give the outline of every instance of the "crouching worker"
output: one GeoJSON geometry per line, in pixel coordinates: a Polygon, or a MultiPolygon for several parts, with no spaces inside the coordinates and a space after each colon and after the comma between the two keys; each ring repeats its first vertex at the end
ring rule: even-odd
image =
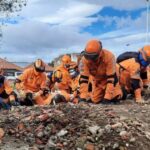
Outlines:
{"type": "MultiPolygon", "coordinates": [[[[143,89],[146,93],[149,89],[148,86],[149,84],[147,72],[147,68],[150,63],[150,46],[145,46],[138,52],[127,52],[120,55],[117,59],[117,70],[119,76],[119,80],[121,87],[125,89],[126,96],[128,94],[133,94],[135,97],[135,101],[138,103],[143,103],[144,101],[144,100],[141,95],[143,89]]],[[[150,94],[150,91],[149,92],[150,94]]]]}
{"type": "Polygon", "coordinates": [[[63,98],[65,97],[62,95],[69,94],[70,94],[71,89],[70,88],[71,77],[70,76],[68,70],[70,66],[71,62],[72,64],[71,57],[68,55],[64,55],[61,60],[61,64],[60,65],[56,67],[55,71],[54,71],[52,76],[50,80],[51,82],[50,86],[51,90],[51,92],[53,99],[58,102],[59,100],[59,102],[63,101],[66,102],[70,99],[63,98]]]}
{"type": "Polygon", "coordinates": [[[88,92],[89,77],[92,85],[92,91],[90,95],[90,97],[93,103],[102,103],[107,104],[112,102],[116,103],[117,101],[118,103],[122,96],[122,91],[119,85],[116,73],[116,67],[115,58],[113,54],[109,51],[102,48],[102,44],[100,41],[96,40],[92,40],[88,42],[84,51],[84,55],[82,58],[79,67],[80,65],[80,100],[84,100],[86,101],[89,95],[88,92]]]}
{"type": "Polygon", "coordinates": [[[51,94],[52,92],[53,98],[52,96],[52,101],[55,101],[56,103],[63,102],[69,102],[78,103],[78,99],[77,99],[79,92],[78,93],[79,89],[79,73],[77,64],[75,62],[71,62],[69,67],[68,69],[68,73],[70,81],[68,83],[69,90],[66,90],[62,88],[63,84],[63,72],[60,70],[56,70],[53,75],[52,79],[54,83],[54,84],[51,94]]]}
{"type": "MultiPolygon", "coordinates": [[[[9,109],[12,107],[10,106],[18,106],[19,104],[16,99],[16,95],[13,90],[11,86],[10,85],[9,81],[1,74],[0,75],[0,108],[9,109]]],[[[2,73],[2,70],[1,71],[2,73]]]]}
{"type": "Polygon", "coordinates": [[[57,70],[55,71],[54,71],[51,79],[51,83],[53,86],[51,88],[51,92],[52,98],[51,96],[51,101],[54,103],[66,102],[70,100],[68,97],[69,91],[70,91],[69,84],[66,86],[66,82],[70,83],[67,81],[65,81],[63,72],[61,70],[57,70]]]}
{"type": "Polygon", "coordinates": [[[35,61],[34,66],[33,68],[26,69],[23,73],[22,75],[21,75],[17,78],[15,83],[18,94],[18,97],[20,100],[21,105],[24,105],[31,106],[35,104],[40,105],[45,105],[50,103],[50,95],[48,90],[46,87],[46,81],[45,66],[44,62],[40,59],[39,59],[35,61]]]}

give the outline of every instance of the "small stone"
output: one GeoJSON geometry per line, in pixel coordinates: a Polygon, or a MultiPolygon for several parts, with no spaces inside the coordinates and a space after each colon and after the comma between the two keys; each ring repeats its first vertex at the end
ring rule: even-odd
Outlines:
{"type": "Polygon", "coordinates": [[[1,127],[0,129],[0,141],[2,139],[5,133],[3,129],[1,127]]]}
{"type": "Polygon", "coordinates": [[[79,137],[76,141],[75,147],[79,148],[84,149],[84,147],[85,143],[87,139],[84,135],[84,137],[79,137]]]}
{"type": "Polygon", "coordinates": [[[85,150],[94,150],[95,148],[96,147],[92,144],[86,144],[85,150]]]}
{"type": "Polygon", "coordinates": [[[113,149],[115,149],[119,147],[119,143],[115,143],[113,146],[113,149]]]}
{"type": "Polygon", "coordinates": [[[142,113],[146,113],[147,111],[146,110],[142,110],[142,113]]]}
{"type": "Polygon", "coordinates": [[[90,142],[94,143],[95,141],[95,139],[93,137],[89,136],[87,136],[87,140],[90,142]]]}
{"type": "Polygon", "coordinates": [[[120,135],[122,139],[127,139],[128,136],[128,132],[126,131],[122,131],[121,130],[120,135]]]}
{"type": "Polygon", "coordinates": [[[98,132],[98,137],[101,137],[104,133],[104,129],[99,129],[98,132]]]}
{"type": "Polygon", "coordinates": [[[64,136],[69,132],[66,130],[61,130],[58,134],[57,132],[57,136],[60,137],[64,136]]]}
{"type": "Polygon", "coordinates": [[[128,118],[124,116],[120,116],[120,121],[124,121],[128,119],[128,118]]]}
{"type": "Polygon", "coordinates": [[[145,132],[146,138],[150,140],[150,132],[145,132]]]}
{"type": "Polygon", "coordinates": [[[47,145],[48,148],[51,148],[56,147],[56,144],[50,139],[49,138],[47,145]]]}
{"type": "Polygon", "coordinates": [[[93,127],[89,127],[88,130],[90,133],[94,135],[95,134],[97,134],[97,131],[101,128],[98,126],[91,126],[93,127]]]}
{"type": "Polygon", "coordinates": [[[121,128],[122,127],[122,123],[117,123],[111,126],[114,130],[116,128],[121,128]]]}
{"type": "Polygon", "coordinates": [[[133,136],[130,140],[131,143],[134,143],[136,140],[133,136]]]}
{"type": "Polygon", "coordinates": [[[111,125],[107,125],[106,124],[105,129],[107,133],[111,133],[111,125]]]}
{"type": "Polygon", "coordinates": [[[37,137],[40,138],[44,136],[42,135],[44,135],[42,131],[37,133],[37,137]]]}

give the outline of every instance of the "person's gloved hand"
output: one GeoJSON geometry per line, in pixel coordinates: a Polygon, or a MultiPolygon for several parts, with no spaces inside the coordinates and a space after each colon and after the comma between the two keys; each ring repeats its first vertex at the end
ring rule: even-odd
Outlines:
{"type": "Polygon", "coordinates": [[[20,103],[14,100],[12,101],[10,101],[10,105],[13,106],[19,106],[20,104],[20,103]]]}
{"type": "Polygon", "coordinates": [[[66,102],[66,100],[64,96],[60,94],[56,94],[52,99],[52,102],[55,103],[66,102]]]}
{"type": "Polygon", "coordinates": [[[45,97],[48,93],[49,95],[49,90],[45,88],[44,90],[43,88],[43,94],[45,97]]]}
{"type": "Polygon", "coordinates": [[[103,98],[100,102],[100,103],[105,105],[110,104],[111,104],[110,100],[103,98]]]}
{"type": "Polygon", "coordinates": [[[143,88],[142,92],[145,100],[146,100],[150,98],[150,85],[145,85],[143,88]]]}
{"type": "Polygon", "coordinates": [[[72,102],[75,104],[78,104],[79,102],[78,98],[74,98],[72,102]]]}
{"type": "Polygon", "coordinates": [[[139,99],[136,99],[136,103],[140,104],[144,104],[145,102],[143,98],[139,99]]]}
{"type": "Polygon", "coordinates": [[[33,94],[31,92],[27,92],[29,93],[26,93],[25,104],[25,105],[29,106],[33,106],[34,105],[33,98],[33,94]]]}
{"type": "Polygon", "coordinates": [[[78,103],[82,102],[86,102],[88,101],[84,98],[80,98],[79,96],[78,101],[78,103]]]}
{"type": "Polygon", "coordinates": [[[43,91],[39,91],[33,94],[31,95],[33,95],[33,99],[42,95],[43,93],[43,91]]]}
{"type": "Polygon", "coordinates": [[[31,92],[27,92],[29,93],[26,93],[26,98],[32,99],[33,98],[33,94],[31,92]]]}

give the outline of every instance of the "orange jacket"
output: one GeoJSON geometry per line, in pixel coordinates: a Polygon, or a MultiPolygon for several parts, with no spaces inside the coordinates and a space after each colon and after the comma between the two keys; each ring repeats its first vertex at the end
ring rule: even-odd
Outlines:
{"type": "Polygon", "coordinates": [[[70,90],[71,77],[70,76],[68,70],[64,67],[62,66],[64,65],[62,65],[58,66],[55,70],[60,70],[62,74],[62,81],[59,83],[55,83],[54,85],[54,89],[63,90],[65,90],[69,92],[70,90]]]}
{"type": "Polygon", "coordinates": [[[79,82],[80,76],[79,74],[76,78],[72,79],[71,80],[71,84],[70,85],[72,92],[76,91],[79,87],[79,82]]]}
{"type": "Polygon", "coordinates": [[[120,81],[122,85],[123,84],[128,84],[123,82],[127,81],[130,82],[132,78],[133,79],[137,79],[141,81],[141,84],[143,84],[144,82],[145,86],[148,82],[147,72],[147,68],[142,68],[139,62],[136,61],[135,58],[130,58],[132,59],[123,60],[125,61],[120,62],[118,68],[119,66],[119,74],[123,79],[123,75],[125,79],[120,81]],[[142,76],[146,76],[145,78],[142,76]]]}
{"type": "Polygon", "coordinates": [[[13,89],[10,85],[9,81],[4,78],[4,82],[2,86],[0,88],[0,94],[2,94],[5,90],[6,94],[10,95],[9,96],[9,100],[12,101],[10,100],[15,100],[14,94],[13,93],[13,89]]]}
{"type": "Polygon", "coordinates": [[[113,54],[107,50],[105,50],[103,49],[99,58],[97,62],[95,63],[91,63],[93,62],[88,61],[83,57],[82,56],[81,64],[79,64],[79,69],[81,74],[80,81],[80,93],[81,93],[80,97],[83,98],[87,98],[88,92],[88,86],[89,76],[96,87],[97,84],[101,84],[101,82],[103,82],[103,86],[104,90],[106,87],[105,94],[105,95],[110,94],[112,94],[109,92],[113,92],[114,87],[113,82],[114,84],[114,77],[116,72],[115,63],[115,58],[113,54]]]}
{"type": "Polygon", "coordinates": [[[121,62],[118,65],[117,63],[118,72],[117,70],[119,77],[119,81],[121,86],[125,87],[125,89],[129,92],[134,91],[136,100],[140,100],[141,98],[141,91],[143,87],[143,85],[147,85],[148,84],[147,69],[148,68],[145,68],[141,67],[140,63],[135,60],[137,59],[133,58],[132,58],[125,60],[121,62]],[[134,81],[137,80],[135,81],[139,83],[137,84],[136,82],[136,88],[135,85],[133,84],[133,80],[134,81]],[[134,86],[135,88],[133,88],[134,86]]]}
{"type": "Polygon", "coordinates": [[[3,85],[0,89],[0,94],[5,91],[9,96],[13,91],[13,90],[10,85],[8,81],[6,80],[5,80],[3,85]]]}
{"type": "Polygon", "coordinates": [[[21,82],[20,85],[22,86],[19,86],[25,90],[28,90],[33,92],[37,92],[42,89],[46,88],[46,74],[44,73],[40,73],[36,72],[34,68],[30,68],[26,70],[25,70],[23,74],[18,77],[18,78],[21,82]]]}

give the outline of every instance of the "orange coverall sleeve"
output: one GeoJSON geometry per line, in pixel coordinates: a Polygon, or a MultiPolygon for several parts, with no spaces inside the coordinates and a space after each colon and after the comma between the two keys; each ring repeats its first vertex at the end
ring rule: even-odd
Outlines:
{"type": "Polygon", "coordinates": [[[17,78],[23,82],[25,82],[27,80],[29,72],[28,70],[27,70],[22,73],[24,74],[22,74],[17,78]]]}
{"type": "Polygon", "coordinates": [[[9,81],[5,80],[4,83],[4,88],[7,94],[10,95],[13,91],[12,87],[10,85],[9,81]]]}
{"type": "Polygon", "coordinates": [[[143,86],[147,86],[149,83],[148,72],[148,68],[145,68],[141,70],[141,72],[140,76],[143,82],[143,86]]]}
{"type": "Polygon", "coordinates": [[[43,75],[41,81],[42,79],[41,85],[41,89],[43,89],[47,87],[46,82],[47,84],[47,78],[45,74],[43,75]]]}
{"type": "Polygon", "coordinates": [[[140,81],[140,64],[136,63],[133,64],[129,66],[130,68],[129,67],[130,72],[130,75],[131,79],[139,79],[140,81]]]}
{"type": "Polygon", "coordinates": [[[22,74],[16,78],[21,82],[16,83],[15,87],[17,88],[15,89],[19,89],[18,90],[23,88],[23,83],[27,81],[29,72],[30,71],[26,70],[22,73],[24,74],[22,74]]]}
{"type": "Polygon", "coordinates": [[[114,89],[114,85],[116,72],[116,67],[115,58],[113,54],[112,56],[110,56],[107,60],[106,70],[107,80],[107,84],[105,92],[104,98],[110,100],[113,98],[114,89]]]}
{"type": "Polygon", "coordinates": [[[88,67],[86,63],[85,64],[83,58],[80,62],[79,66],[80,74],[79,84],[80,86],[79,90],[80,92],[80,98],[86,99],[88,96],[88,90],[89,76],[89,71],[88,67]]]}
{"type": "Polygon", "coordinates": [[[12,101],[16,100],[15,99],[15,95],[14,97],[12,86],[11,88],[10,84],[8,80],[5,80],[4,83],[4,88],[6,92],[9,96],[9,100],[12,101]]]}

